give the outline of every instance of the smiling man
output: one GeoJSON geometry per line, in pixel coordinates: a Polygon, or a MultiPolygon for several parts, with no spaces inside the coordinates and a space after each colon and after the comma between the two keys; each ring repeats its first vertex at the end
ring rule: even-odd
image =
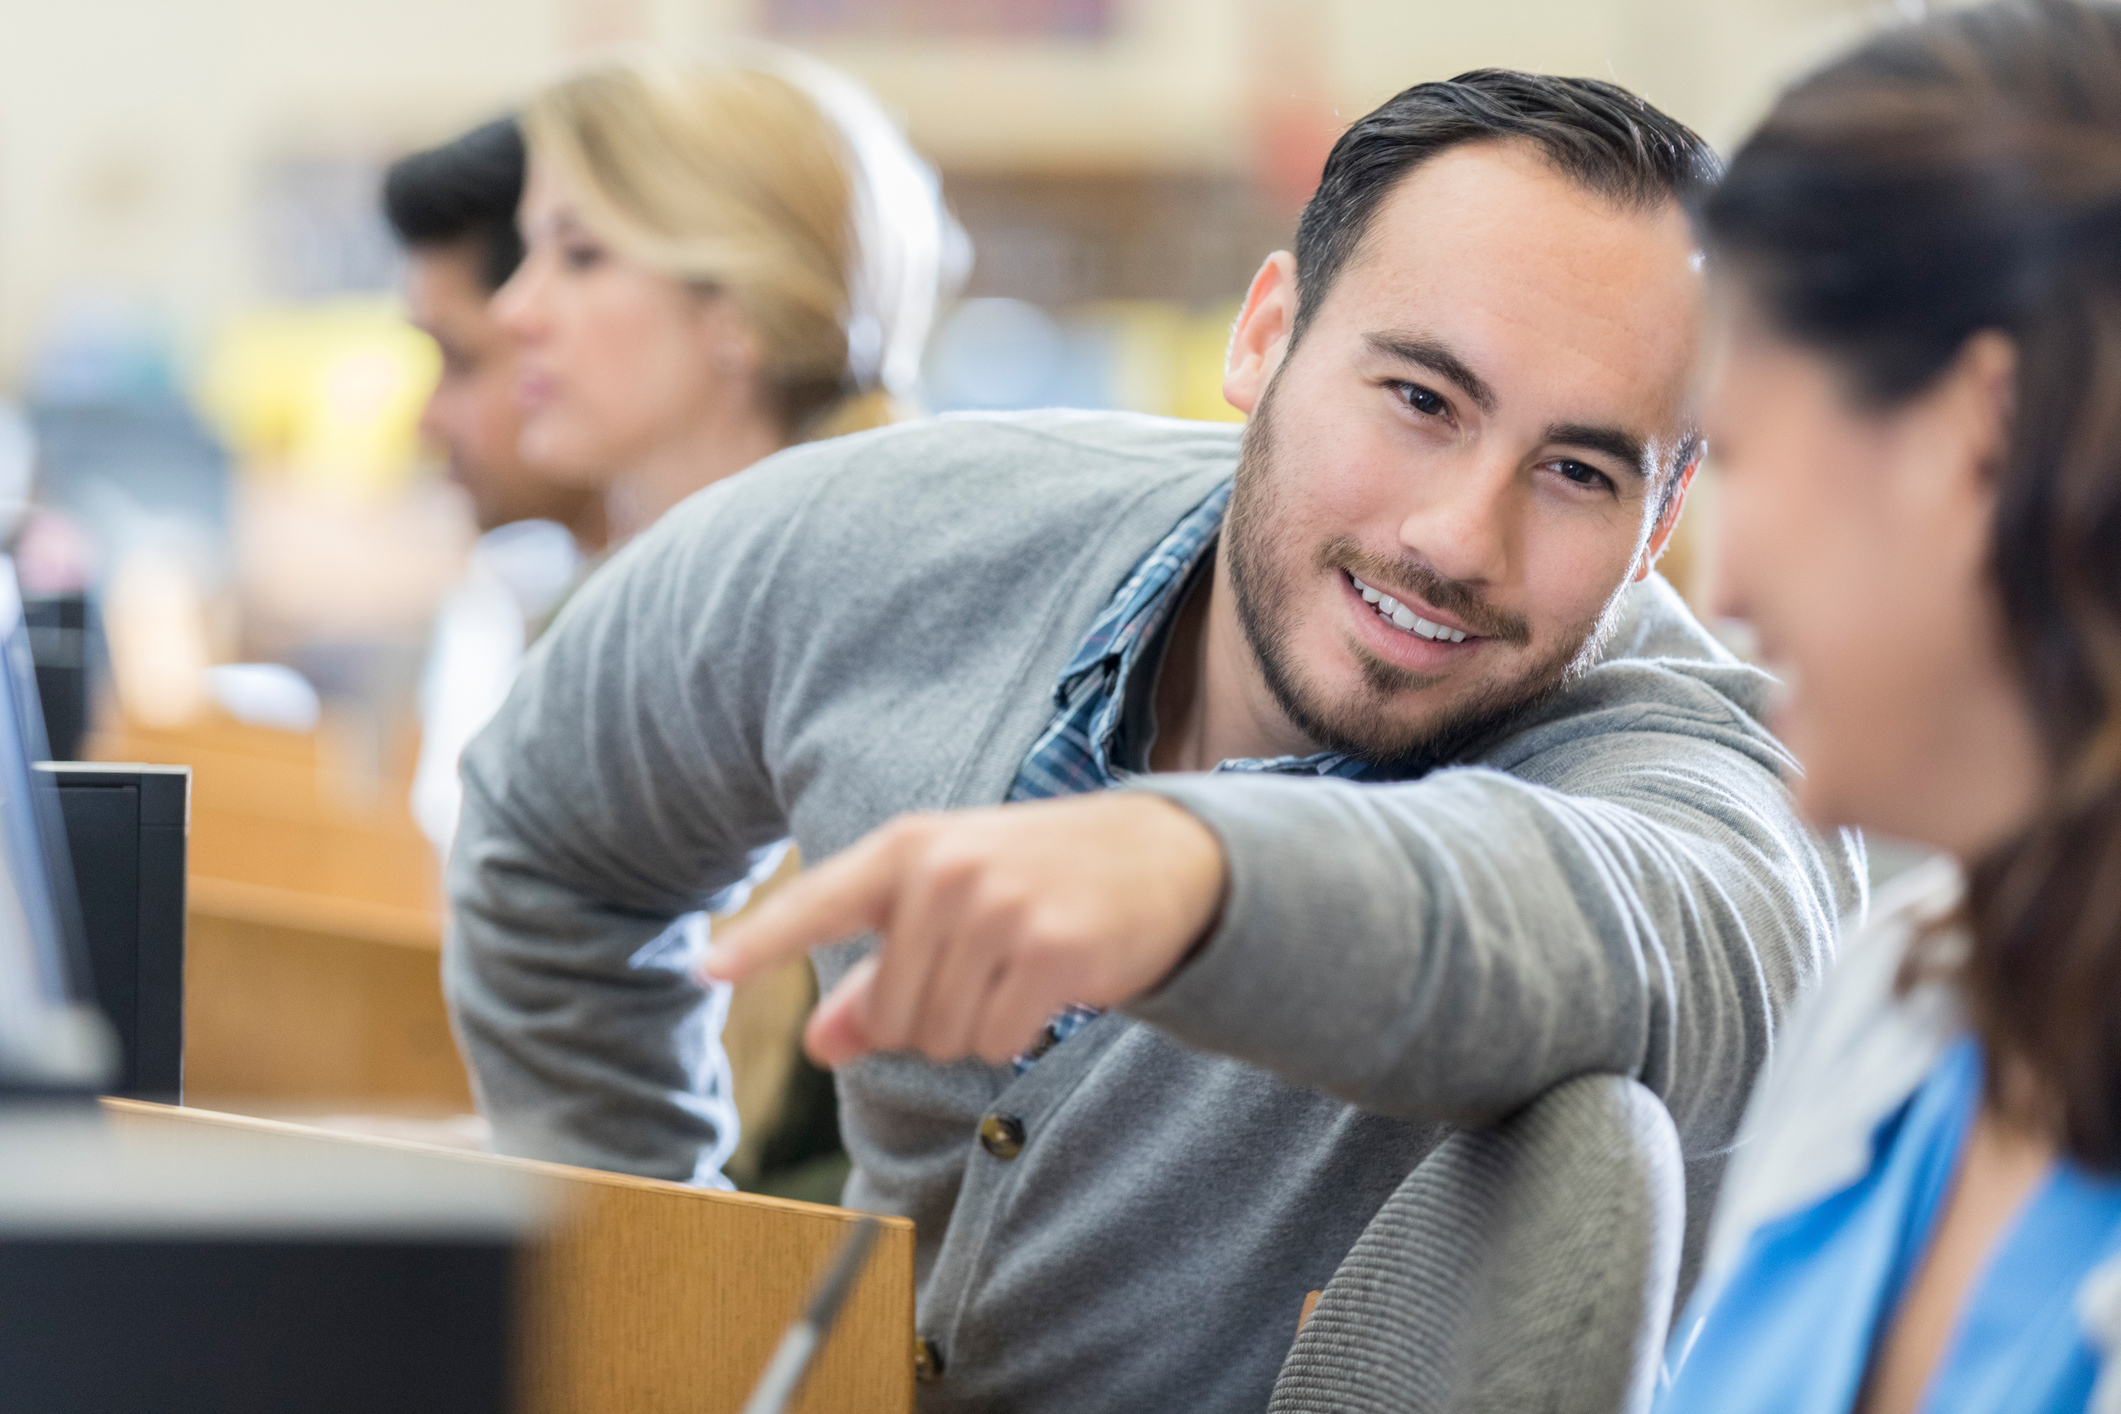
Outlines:
{"type": "Polygon", "coordinates": [[[707,1140],[695,1057],[711,1010],[686,954],[656,938],[788,834],[818,866],[704,959],[723,978],[811,949],[826,991],[808,1040],[838,1071],[853,1204],[916,1219],[925,1410],[1261,1409],[1307,1293],[1323,1285],[1371,1215],[1453,1124],[1490,1121],[1586,1070],[1634,1075],[1667,1100],[1700,1212],[1780,1013],[1829,958],[1836,915],[1861,901],[1854,844],[1810,838],[1780,784],[1790,760],[1759,724],[1768,683],[1718,649],[1653,571],[1701,449],[1685,405],[1699,285],[1681,203],[1714,175],[1695,135],[1611,85],[1483,71],[1407,90],[1338,142],[1296,242],[1259,271],[1234,334],[1225,384],[1245,431],[1085,413],[947,420],[787,452],[683,505],[579,597],[468,764],[445,974],[483,1102],[505,1149],[684,1178],[707,1140]]]}

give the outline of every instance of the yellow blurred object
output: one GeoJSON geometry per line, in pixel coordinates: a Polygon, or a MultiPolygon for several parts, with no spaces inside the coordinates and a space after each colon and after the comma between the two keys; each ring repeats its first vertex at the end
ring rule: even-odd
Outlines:
{"type": "Polygon", "coordinates": [[[1225,361],[1231,335],[1240,307],[1235,301],[1219,309],[1189,318],[1178,350],[1174,416],[1207,421],[1243,422],[1245,416],[1225,400],[1222,389],[1225,361]]]}
{"type": "Polygon", "coordinates": [[[1114,405],[1125,410],[1158,415],[1171,415],[1177,403],[1179,351],[1186,333],[1187,315],[1180,305],[1163,301],[1106,301],[1079,309],[1078,318],[1101,331],[1109,342],[1111,363],[1107,378],[1114,405]]]}
{"type": "Polygon", "coordinates": [[[295,486],[363,495],[387,494],[405,486],[419,466],[418,418],[439,374],[439,354],[431,340],[407,323],[393,301],[377,298],[352,298],[313,305],[260,310],[230,320],[210,350],[199,403],[249,471],[274,471],[295,486]]]}
{"type": "Polygon", "coordinates": [[[1073,317],[1101,331],[1109,342],[1111,363],[1107,381],[1114,405],[1130,411],[1200,420],[1242,422],[1244,417],[1222,397],[1225,352],[1239,306],[1233,303],[1202,313],[1165,300],[1102,301],[1079,309],[1073,317]]]}

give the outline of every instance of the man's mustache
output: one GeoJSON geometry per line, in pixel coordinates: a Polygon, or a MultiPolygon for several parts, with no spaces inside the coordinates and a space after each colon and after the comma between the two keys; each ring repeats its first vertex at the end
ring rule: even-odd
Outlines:
{"type": "Polygon", "coordinates": [[[1527,618],[1486,604],[1479,592],[1460,582],[1443,577],[1421,559],[1410,556],[1386,558],[1368,553],[1350,537],[1334,537],[1320,546],[1314,565],[1322,572],[1345,571],[1386,593],[1402,587],[1435,608],[1456,617],[1473,634],[1518,646],[1529,644],[1531,635],[1527,618]]]}

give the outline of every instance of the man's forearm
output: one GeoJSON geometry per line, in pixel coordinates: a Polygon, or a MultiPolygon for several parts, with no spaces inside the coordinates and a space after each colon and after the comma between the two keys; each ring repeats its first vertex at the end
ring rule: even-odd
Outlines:
{"type": "Polygon", "coordinates": [[[1807,836],[1786,811],[1774,818],[1774,788],[1711,813],[1574,798],[1490,771],[1453,771],[1400,791],[1215,776],[1153,781],[1145,786],[1186,806],[1218,833],[1230,858],[1231,887],[1221,926],[1189,966],[1126,1009],[1192,1045],[1244,1058],[1378,1112],[1459,1123],[1492,1120],[1570,1075],[1600,1070],[1635,1076],[1665,1096],[1688,1137],[1726,1133],[1788,995],[1816,975],[1833,922],[1807,836]]]}

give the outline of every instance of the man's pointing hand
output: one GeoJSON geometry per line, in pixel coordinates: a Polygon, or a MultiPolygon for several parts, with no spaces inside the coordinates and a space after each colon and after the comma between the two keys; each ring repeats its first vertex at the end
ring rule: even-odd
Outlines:
{"type": "Polygon", "coordinates": [[[702,965],[707,974],[730,982],[860,931],[875,930],[882,942],[821,1001],[806,1030],[805,1047],[816,1062],[833,1067],[873,1051],[916,1050],[940,1061],[973,1055],[998,1065],[1031,1046],[1047,1019],[1070,1004],[1114,1006],[1140,996],[1166,980],[1221,914],[1227,869],[1220,842],[1197,818],[1161,797],[1144,793],[1107,793],[979,810],[900,817],[799,877],[714,941],[702,965]]]}

